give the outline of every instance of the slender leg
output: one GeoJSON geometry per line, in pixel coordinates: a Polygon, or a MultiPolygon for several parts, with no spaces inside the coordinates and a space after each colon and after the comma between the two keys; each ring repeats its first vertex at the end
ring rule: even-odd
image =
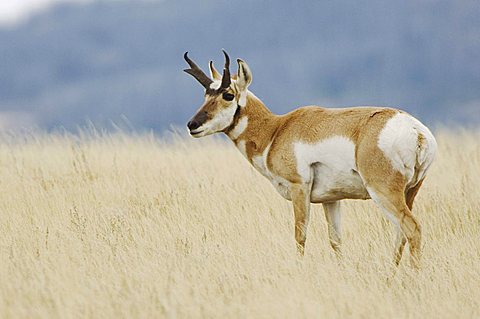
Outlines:
{"type": "Polygon", "coordinates": [[[400,226],[396,226],[397,236],[396,234],[395,249],[394,262],[396,266],[398,266],[401,260],[405,245],[406,245],[407,239],[402,231],[400,226]]]}
{"type": "MultiPolygon", "coordinates": [[[[400,262],[402,255],[407,239],[403,233],[400,227],[397,227],[396,251],[395,260],[394,260],[396,265],[398,266],[400,262]]],[[[423,178],[412,188],[411,188],[407,191],[406,192],[406,204],[410,211],[412,210],[414,200],[423,182],[423,178]]]]}
{"type": "Polygon", "coordinates": [[[304,251],[307,229],[309,220],[310,210],[310,202],[311,184],[309,183],[307,184],[292,184],[291,189],[291,194],[293,205],[295,220],[295,237],[297,245],[298,254],[303,255],[304,251]]]}
{"type": "Polygon", "coordinates": [[[323,203],[324,209],[327,223],[330,243],[335,252],[339,255],[341,255],[341,222],[340,205],[340,201],[335,201],[337,202],[323,203]]]}
{"type": "Polygon", "coordinates": [[[421,255],[421,232],[420,225],[412,214],[406,203],[404,193],[393,193],[385,194],[380,190],[368,188],[369,193],[371,197],[375,202],[384,212],[389,219],[401,230],[397,236],[397,238],[394,261],[398,265],[402,254],[405,243],[405,236],[410,246],[411,259],[412,265],[416,268],[418,268],[421,255]]]}
{"type": "Polygon", "coordinates": [[[422,185],[423,181],[423,179],[422,179],[413,187],[409,189],[406,193],[406,203],[409,209],[412,210],[414,200],[419,190],[422,185]]]}

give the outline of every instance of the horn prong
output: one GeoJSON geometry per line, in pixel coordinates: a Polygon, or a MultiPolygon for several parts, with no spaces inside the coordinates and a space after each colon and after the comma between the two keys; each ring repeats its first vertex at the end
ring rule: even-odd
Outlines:
{"type": "Polygon", "coordinates": [[[184,53],[184,58],[190,67],[190,69],[186,69],[183,71],[191,75],[206,89],[208,89],[213,81],[188,57],[188,51],[184,53]]]}
{"type": "Polygon", "coordinates": [[[209,65],[211,76],[214,80],[220,80],[221,78],[221,76],[218,72],[214,66],[214,65],[213,61],[209,61],[209,65]]]}

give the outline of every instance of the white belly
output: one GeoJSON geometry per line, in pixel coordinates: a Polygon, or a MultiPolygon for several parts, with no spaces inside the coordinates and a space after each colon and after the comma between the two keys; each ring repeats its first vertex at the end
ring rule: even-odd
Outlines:
{"type": "Polygon", "coordinates": [[[341,136],[334,136],[313,144],[295,143],[295,152],[297,159],[297,166],[299,175],[306,181],[312,180],[312,186],[311,201],[316,203],[334,201],[347,198],[358,199],[365,199],[370,198],[359,174],[357,172],[355,161],[355,147],[352,141],[345,137],[341,136]]]}
{"type": "MultiPolygon", "coordinates": [[[[342,171],[324,164],[313,164],[313,174],[314,174],[310,201],[313,203],[329,202],[348,198],[353,199],[368,199],[370,198],[361,178],[355,170],[342,171]]],[[[263,175],[268,178],[279,194],[287,200],[291,200],[290,189],[290,182],[280,177],[274,175],[265,170],[262,170],[263,175]]]]}
{"type": "Polygon", "coordinates": [[[329,202],[347,198],[356,199],[366,199],[370,198],[361,178],[359,174],[353,168],[345,170],[330,166],[326,163],[317,163],[313,165],[313,182],[311,196],[311,203],[329,202]]]}

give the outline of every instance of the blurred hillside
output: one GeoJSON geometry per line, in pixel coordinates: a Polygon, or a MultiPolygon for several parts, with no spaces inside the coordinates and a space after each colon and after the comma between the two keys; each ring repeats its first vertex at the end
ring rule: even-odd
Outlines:
{"type": "Polygon", "coordinates": [[[400,107],[418,116],[427,123],[443,122],[480,123],[480,5],[478,1],[414,1],[390,2],[375,0],[322,1],[299,5],[290,1],[169,1],[145,1],[99,2],[86,5],[62,4],[19,25],[0,29],[0,126],[14,127],[33,123],[46,128],[61,126],[72,128],[88,119],[105,126],[110,120],[118,121],[124,114],[136,128],[166,129],[172,124],[184,124],[203,101],[201,86],[181,70],[186,66],[181,56],[185,50],[206,70],[208,60],[214,58],[219,66],[223,63],[220,49],[225,48],[233,58],[241,57],[248,62],[255,78],[251,88],[275,113],[284,113],[299,105],[314,104],[329,106],[380,105],[400,107]]]}

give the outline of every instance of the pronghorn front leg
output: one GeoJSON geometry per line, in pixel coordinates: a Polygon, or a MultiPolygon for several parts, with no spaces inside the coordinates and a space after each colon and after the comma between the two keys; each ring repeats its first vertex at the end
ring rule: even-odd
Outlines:
{"type": "Polygon", "coordinates": [[[310,210],[310,205],[311,183],[300,183],[296,184],[291,184],[291,196],[293,204],[294,213],[295,219],[295,237],[297,245],[298,254],[303,255],[304,251],[307,229],[309,220],[310,210]]]}
{"type": "Polygon", "coordinates": [[[330,243],[332,247],[339,257],[341,254],[341,229],[340,202],[338,201],[335,202],[323,203],[328,229],[330,243]]]}

